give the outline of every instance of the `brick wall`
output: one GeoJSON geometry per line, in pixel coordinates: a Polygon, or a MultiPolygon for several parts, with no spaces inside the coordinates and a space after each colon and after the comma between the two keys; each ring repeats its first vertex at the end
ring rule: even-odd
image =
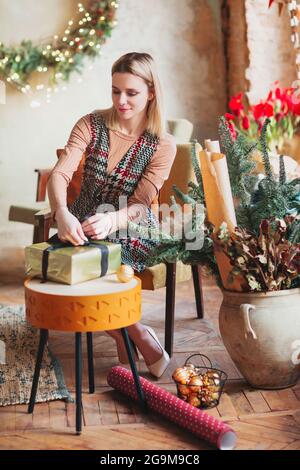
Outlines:
{"type": "Polygon", "coordinates": [[[227,0],[228,16],[228,51],[227,55],[229,59],[228,68],[228,75],[229,91],[231,95],[241,91],[248,91],[249,101],[255,102],[266,96],[272,84],[277,80],[283,86],[290,86],[296,78],[296,73],[294,63],[294,50],[290,40],[290,26],[288,12],[286,8],[279,17],[276,5],[268,10],[268,0],[227,0]]]}

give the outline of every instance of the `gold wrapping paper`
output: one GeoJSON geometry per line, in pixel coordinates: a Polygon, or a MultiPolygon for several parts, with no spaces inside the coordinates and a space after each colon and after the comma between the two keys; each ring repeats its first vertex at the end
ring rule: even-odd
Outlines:
{"type": "MultiPolygon", "coordinates": [[[[215,226],[215,233],[219,230],[220,225],[225,221],[230,232],[234,231],[237,224],[234,207],[226,158],[224,154],[220,153],[220,149],[218,141],[205,141],[207,149],[199,152],[200,161],[206,204],[208,220],[215,226]]],[[[223,252],[219,249],[215,247],[215,254],[223,285],[225,289],[233,291],[242,291],[241,279],[235,278],[233,282],[229,284],[228,277],[232,267],[229,260],[223,252]]]]}
{"type": "MultiPolygon", "coordinates": [[[[47,276],[47,280],[71,285],[90,280],[101,276],[101,252],[97,247],[81,246],[75,246],[73,247],[63,247],[49,253],[47,276]]],[[[52,245],[46,242],[31,245],[25,248],[25,257],[26,275],[42,278],[42,260],[44,250],[52,245]]],[[[113,243],[94,240],[93,243],[108,246],[108,268],[106,274],[110,274],[115,273],[120,266],[121,262],[121,245],[113,243]]]]}

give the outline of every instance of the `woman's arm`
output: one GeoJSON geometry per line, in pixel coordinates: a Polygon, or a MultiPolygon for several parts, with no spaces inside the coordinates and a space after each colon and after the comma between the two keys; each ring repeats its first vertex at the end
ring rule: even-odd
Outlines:
{"type": "Polygon", "coordinates": [[[72,130],[66,146],[65,147],[50,175],[47,186],[48,193],[52,216],[54,216],[56,211],[59,207],[67,207],[67,188],[73,174],[77,169],[88,144],[89,144],[91,138],[89,122],[88,116],[83,116],[75,125],[72,130]]]}
{"type": "Polygon", "coordinates": [[[80,222],[68,211],[67,204],[67,187],[72,178],[73,173],[77,170],[83,155],[90,140],[90,130],[88,116],[83,116],[75,125],[72,130],[66,146],[65,147],[50,175],[47,185],[47,189],[50,203],[52,217],[57,222],[59,238],[64,241],[69,241],[75,245],[82,244],[86,238],[84,234],[80,222]]]}
{"type": "Polygon", "coordinates": [[[176,153],[176,145],[175,140],[171,135],[167,135],[160,143],[157,150],[142,176],[134,193],[128,200],[128,207],[115,212],[110,212],[109,214],[112,220],[112,225],[110,233],[112,233],[119,229],[123,229],[127,227],[128,221],[140,221],[146,214],[146,209],[150,207],[153,201],[158,194],[164,182],[168,179],[176,153]]]}

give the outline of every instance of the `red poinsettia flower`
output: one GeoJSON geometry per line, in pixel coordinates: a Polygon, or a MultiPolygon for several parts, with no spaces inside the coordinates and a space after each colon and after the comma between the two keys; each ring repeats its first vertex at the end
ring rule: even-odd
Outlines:
{"type": "Polygon", "coordinates": [[[283,97],[284,99],[285,94],[284,90],[281,90],[278,86],[275,90],[275,97],[280,100],[282,100],[283,97]]]}
{"type": "Polygon", "coordinates": [[[296,103],[298,104],[293,104],[293,106],[292,110],[294,115],[296,116],[300,116],[300,103],[296,103]]]}
{"type": "Polygon", "coordinates": [[[262,102],[252,107],[253,115],[255,120],[258,122],[262,119],[260,118],[269,117],[270,117],[274,115],[274,110],[273,106],[269,103],[266,102],[262,102]]]}
{"type": "Polygon", "coordinates": [[[231,98],[229,106],[231,111],[225,115],[228,122],[228,127],[234,139],[237,137],[237,131],[241,132],[251,138],[258,138],[266,118],[273,118],[269,126],[270,131],[267,135],[267,141],[268,145],[281,145],[284,140],[290,138],[298,128],[300,130],[300,86],[295,88],[280,87],[278,80],[273,85],[265,100],[259,102],[250,106],[246,111],[242,103],[243,92],[231,98]]]}
{"type": "Polygon", "coordinates": [[[237,134],[235,126],[233,122],[231,121],[227,121],[229,130],[230,130],[231,135],[234,141],[235,139],[236,141],[237,135],[237,134]]]}
{"type": "Polygon", "coordinates": [[[242,126],[244,130],[248,130],[250,127],[250,121],[248,117],[249,116],[244,115],[246,116],[243,116],[242,121],[242,126]]]}
{"type": "Polygon", "coordinates": [[[238,95],[232,97],[229,103],[229,107],[232,112],[235,116],[240,116],[241,112],[243,111],[244,107],[242,103],[243,93],[239,93],[238,95]]]}
{"type": "Polygon", "coordinates": [[[234,121],[235,117],[233,114],[229,113],[225,113],[225,118],[229,121],[234,121]]]}
{"type": "Polygon", "coordinates": [[[293,115],[293,105],[292,98],[293,90],[288,88],[284,89],[278,89],[277,94],[278,97],[280,95],[281,106],[281,110],[278,112],[282,112],[285,115],[292,113],[293,115]]]}
{"type": "Polygon", "coordinates": [[[282,112],[286,115],[290,114],[291,115],[295,115],[294,111],[296,102],[294,104],[294,95],[293,97],[294,90],[291,88],[281,89],[281,112],[282,112]]]}

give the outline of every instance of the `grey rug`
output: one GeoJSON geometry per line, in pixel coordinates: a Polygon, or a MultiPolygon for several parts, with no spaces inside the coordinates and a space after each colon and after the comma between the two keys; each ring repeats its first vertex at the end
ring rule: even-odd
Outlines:
{"type": "MultiPolygon", "coordinates": [[[[32,382],[39,339],[39,331],[29,325],[25,319],[25,307],[22,305],[17,305],[9,306],[0,304],[0,406],[29,403],[32,382]]],[[[43,359],[36,398],[36,402],[43,402],[60,399],[65,399],[72,401],[71,397],[65,385],[61,366],[59,362],[53,355],[46,345],[43,359]]]]}

